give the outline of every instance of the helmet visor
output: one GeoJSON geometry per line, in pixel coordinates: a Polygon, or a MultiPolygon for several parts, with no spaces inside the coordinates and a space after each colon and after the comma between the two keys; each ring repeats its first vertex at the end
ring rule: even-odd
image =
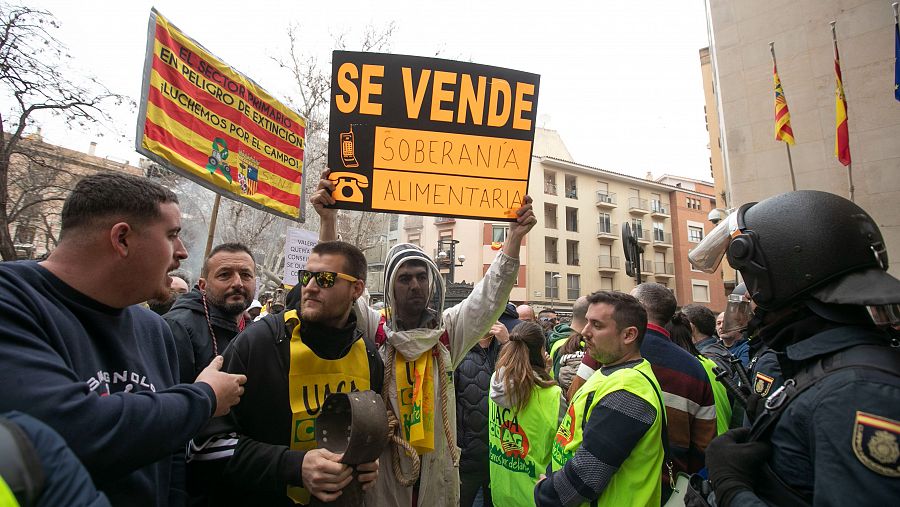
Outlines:
{"type": "Polygon", "coordinates": [[[688,255],[690,263],[694,268],[707,273],[714,273],[721,262],[726,253],[733,234],[739,230],[737,219],[737,212],[733,212],[716,226],[688,255]]]}
{"type": "Polygon", "coordinates": [[[746,329],[752,315],[752,311],[749,299],[741,295],[733,294],[729,294],[722,327],[724,333],[746,329]]]}

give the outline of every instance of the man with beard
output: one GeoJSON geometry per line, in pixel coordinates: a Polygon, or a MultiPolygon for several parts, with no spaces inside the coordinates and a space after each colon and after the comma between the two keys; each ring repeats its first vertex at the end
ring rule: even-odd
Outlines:
{"type": "MultiPolygon", "coordinates": [[[[366,259],[359,249],[348,243],[333,241],[317,244],[312,250],[304,270],[298,272],[298,284],[285,298],[286,312],[267,314],[235,338],[226,352],[224,370],[246,374],[248,379],[241,409],[214,421],[197,436],[191,446],[190,487],[192,496],[207,496],[207,505],[308,505],[311,494],[323,501],[333,501],[350,481],[352,468],[339,462],[341,456],[315,447],[315,420],[328,393],[361,390],[381,391],[384,368],[373,342],[379,325],[361,304],[367,269],[366,259]]],[[[357,466],[358,479],[367,490],[377,475],[378,466],[376,462],[357,466]]]]}
{"type": "Polygon", "coordinates": [[[151,310],[159,315],[163,315],[169,311],[178,297],[187,293],[190,289],[190,277],[181,269],[172,271],[168,274],[172,281],[169,287],[168,298],[163,300],[153,299],[147,301],[147,305],[151,310]]]}
{"type": "MultiPolygon", "coordinates": [[[[392,423],[391,443],[382,455],[380,477],[372,494],[386,506],[459,506],[459,450],[456,440],[456,405],[452,374],[470,349],[487,333],[503,312],[519,271],[519,254],[522,242],[537,221],[532,208],[532,199],[525,195],[518,209],[508,211],[511,221],[507,240],[479,282],[462,302],[450,308],[444,309],[445,282],[436,263],[418,246],[407,243],[396,244],[388,251],[385,261],[385,319],[380,350],[385,366],[383,397],[392,423]]],[[[335,204],[333,183],[324,174],[311,201],[320,217],[320,240],[336,239],[336,210],[324,207],[335,204]]],[[[369,310],[374,318],[381,317],[377,311],[369,310]]]]}
{"type": "Polygon", "coordinates": [[[59,433],[90,473],[95,484],[114,505],[147,506],[183,504],[184,444],[214,415],[224,415],[238,400],[245,377],[220,373],[221,357],[203,371],[194,384],[178,384],[177,358],[171,332],[160,317],[137,304],[149,299],[166,297],[171,279],[166,275],[188,256],[179,236],[182,220],[175,194],[149,179],[106,171],[80,180],[62,207],[60,243],[46,261],[0,262],[0,386],[0,413],[17,410],[39,419],[59,433]]]}
{"type": "Polygon", "coordinates": [[[256,286],[255,263],[248,247],[239,243],[224,243],[214,247],[203,264],[197,286],[190,292],[179,298],[168,313],[163,316],[170,327],[175,338],[182,381],[192,381],[210,362],[214,357],[222,353],[234,337],[244,326],[243,312],[248,308],[254,298],[256,286]]]}

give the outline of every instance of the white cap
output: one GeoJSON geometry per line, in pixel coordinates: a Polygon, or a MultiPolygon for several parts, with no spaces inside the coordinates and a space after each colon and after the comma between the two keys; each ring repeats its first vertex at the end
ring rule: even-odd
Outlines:
{"type": "Polygon", "coordinates": [[[248,308],[248,310],[256,308],[262,308],[262,305],[258,300],[254,299],[248,308]]]}

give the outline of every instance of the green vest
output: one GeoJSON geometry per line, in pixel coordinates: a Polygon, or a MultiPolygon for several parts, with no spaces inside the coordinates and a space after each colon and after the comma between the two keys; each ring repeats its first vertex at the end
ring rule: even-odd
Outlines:
{"type": "Polygon", "coordinates": [[[555,385],[547,388],[535,386],[527,406],[517,413],[512,409],[502,408],[489,398],[489,447],[491,494],[494,505],[534,505],[533,492],[539,476],[545,472],[550,460],[551,443],[557,426],[561,394],[561,389],[555,385]]]}
{"type": "Polygon", "coordinates": [[[7,484],[0,475],[0,507],[20,507],[15,496],[7,484]]]}
{"type": "Polygon", "coordinates": [[[718,380],[712,370],[717,366],[715,362],[704,356],[697,356],[707,373],[712,387],[716,411],[717,431],[718,436],[729,430],[729,425],[732,415],[732,409],[725,386],[718,380]]]}
{"type": "Polygon", "coordinates": [[[552,366],[549,372],[551,378],[556,378],[556,371],[558,370],[559,358],[557,355],[559,350],[569,339],[560,339],[553,343],[550,350],[549,354],[551,358],[552,362],[552,366]]]}
{"type": "Polygon", "coordinates": [[[552,457],[552,467],[554,471],[560,470],[579,448],[583,439],[583,425],[599,402],[607,395],[615,391],[624,390],[640,397],[656,409],[657,416],[651,427],[638,442],[629,455],[615,473],[597,501],[597,506],[642,506],[659,507],[661,500],[661,477],[664,454],[662,443],[662,418],[666,416],[660,401],[660,388],[648,362],[643,360],[635,366],[616,370],[608,376],[597,370],[575,395],[560,425],[553,444],[552,457]],[[594,393],[589,407],[585,406],[590,393],[594,393]]]}

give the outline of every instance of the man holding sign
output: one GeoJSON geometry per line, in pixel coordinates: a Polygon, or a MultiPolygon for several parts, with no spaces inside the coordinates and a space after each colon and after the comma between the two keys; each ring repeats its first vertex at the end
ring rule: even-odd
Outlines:
{"type": "MultiPolygon", "coordinates": [[[[370,495],[382,505],[458,506],[459,502],[458,450],[456,440],[455,392],[450,379],[452,373],[475,343],[486,334],[502,313],[518,272],[520,244],[536,222],[529,196],[523,196],[522,205],[512,212],[516,218],[510,225],[510,232],[501,252],[469,296],[456,306],[443,311],[444,281],[435,263],[419,247],[409,244],[397,244],[387,254],[385,274],[385,316],[380,352],[385,364],[383,393],[393,430],[392,442],[381,456],[380,477],[370,495]]],[[[335,205],[336,184],[325,173],[311,201],[321,218],[320,241],[336,238],[336,210],[325,207],[335,205]]],[[[374,318],[379,313],[369,310],[374,318]]]]}

